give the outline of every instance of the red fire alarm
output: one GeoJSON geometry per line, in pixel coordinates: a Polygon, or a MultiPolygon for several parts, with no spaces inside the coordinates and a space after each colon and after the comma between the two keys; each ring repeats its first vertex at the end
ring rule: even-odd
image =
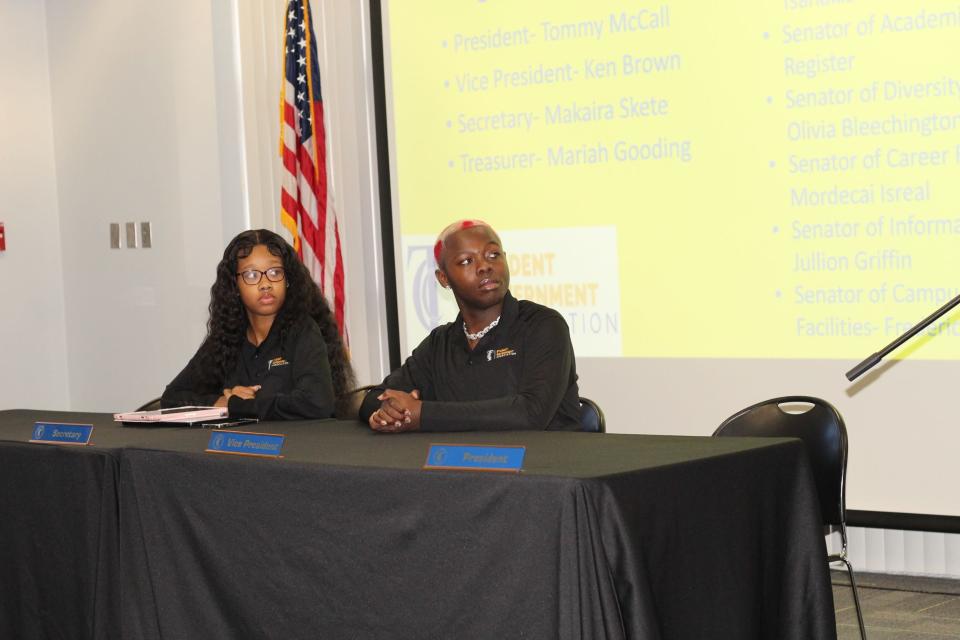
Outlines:
{"type": "Polygon", "coordinates": [[[5,240],[5,234],[4,223],[0,221],[0,251],[6,251],[5,240]]]}

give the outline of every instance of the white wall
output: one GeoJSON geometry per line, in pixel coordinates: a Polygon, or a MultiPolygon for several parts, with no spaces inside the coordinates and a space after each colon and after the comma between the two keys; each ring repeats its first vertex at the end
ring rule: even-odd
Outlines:
{"type": "MultiPolygon", "coordinates": [[[[848,556],[856,571],[862,571],[960,578],[960,534],[949,534],[928,532],[889,530],[849,527],[848,532],[848,556]]],[[[839,533],[833,533],[828,539],[828,548],[831,553],[839,552],[841,545],[839,533]]]]}
{"type": "Polygon", "coordinates": [[[66,409],[69,403],[61,258],[60,220],[58,212],[44,3],[13,0],[0,0],[0,220],[6,224],[7,252],[0,252],[0,278],[5,293],[0,297],[0,408],[41,408],[66,409]]]}
{"type": "Polygon", "coordinates": [[[71,409],[105,411],[129,409],[157,395],[196,349],[204,333],[209,288],[225,241],[246,225],[241,162],[236,162],[242,142],[228,124],[239,121],[232,61],[232,46],[222,44],[223,33],[231,34],[231,25],[214,21],[211,7],[218,2],[155,2],[148,0],[48,0],[47,17],[55,158],[63,244],[63,277],[71,409]],[[109,222],[152,222],[153,249],[109,248],[109,222]]]}

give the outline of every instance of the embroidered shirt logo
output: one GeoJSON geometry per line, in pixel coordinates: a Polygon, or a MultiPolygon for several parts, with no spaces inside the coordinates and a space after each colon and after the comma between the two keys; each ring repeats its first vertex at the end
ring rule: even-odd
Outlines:
{"type": "Polygon", "coordinates": [[[289,365],[289,362],[282,357],[277,357],[273,359],[268,363],[268,370],[269,370],[275,367],[284,366],[289,365]]]}
{"type": "Polygon", "coordinates": [[[517,355],[517,353],[514,349],[510,348],[501,348],[494,350],[488,350],[486,353],[486,357],[487,361],[491,361],[497,359],[517,355]]]}

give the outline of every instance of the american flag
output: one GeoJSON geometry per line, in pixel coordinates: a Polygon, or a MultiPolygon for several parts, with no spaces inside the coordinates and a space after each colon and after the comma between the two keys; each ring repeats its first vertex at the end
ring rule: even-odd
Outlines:
{"type": "Polygon", "coordinates": [[[286,9],[284,44],[284,79],[281,104],[281,153],[283,161],[281,192],[281,222],[291,233],[295,248],[334,311],[341,335],[346,343],[344,277],[344,269],[338,225],[335,212],[329,201],[326,168],[326,146],[317,51],[309,0],[290,0],[286,9]]]}

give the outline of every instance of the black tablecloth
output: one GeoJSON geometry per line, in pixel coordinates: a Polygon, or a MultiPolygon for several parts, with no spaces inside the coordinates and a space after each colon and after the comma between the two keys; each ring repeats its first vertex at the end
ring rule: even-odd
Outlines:
{"type": "MultiPolygon", "coordinates": [[[[43,446],[0,441],[0,638],[23,640],[58,638],[99,638],[120,637],[114,630],[119,629],[118,583],[119,540],[117,490],[118,459],[115,452],[90,448],[43,446]]],[[[9,437],[11,432],[4,430],[0,437],[9,437]]]]}
{"type": "Polygon", "coordinates": [[[282,461],[203,454],[210,432],[188,429],[122,428],[100,414],[2,411],[0,421],[0,480],[3,484],[0,561],[0,637],[146,638],[835,638],[831,592],[815,492],[800,442],[792,440],[676,437],[542,432],[376,435],[357,423],[330,421],[259,424],[255,430],[287,434],[282,461]],[[524,474],[420,471],[429,442],[524,444],[527,451],[524,474]],[[74,448],[27,444],[35,419],[95,423],[92,447],[74,448]]]}

